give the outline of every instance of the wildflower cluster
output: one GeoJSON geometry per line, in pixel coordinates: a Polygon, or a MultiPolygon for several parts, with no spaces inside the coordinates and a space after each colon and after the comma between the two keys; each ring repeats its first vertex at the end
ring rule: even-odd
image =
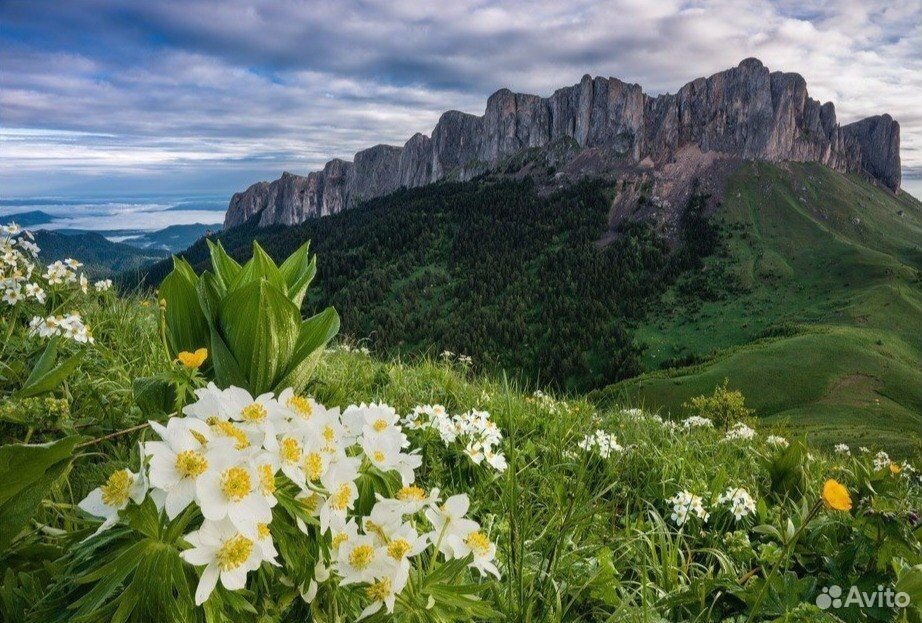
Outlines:
{"type": "Polygon", "coordinates": [[[446,446],[457,445],[464,447],[464,452],[474,463],[479,465],[485,462],[498,471],[504,471],[508,465],[505,456],[498,448],[503,438],[500,428],[490,419],[490,415],[487,411],[473,410],[455,415],[449,415],[443,405],[418,405],[401,421],[410,430],[434,430],[446,446]]]}
{"type": "Polygon", "coordinates": [[[755,513],[756,509],[755,501],[745,489],[731,487],[718,497],[718,503],[728,505],[731,513],[737,521],[747,516],[755,513]]]}
{"type": "Polygon", "coordinates": [[[740,440],[752,440],[756,435],[756,431],[742,422],[738,422],[727,431],[724,438],[725,441],[740,440]]]}
{"type": "Polygon", "coordinates": [[[78,269],[84,265],[73,259],[69,258],[62,261],[59,260],[49,264],[46,271],[43,276],[50,285],[70,285],[77,284],[84,293],[88,293],[88,281],[83,273],[78,273],[78,269]]]}
{"type": "Polygon", "coordinates": [[[31,335],[36,335],[43,338],[48,338],[56,336],[61,336],[79,343],[94,343],[94,339],[91,330],[83,321],[79,313],[75,312],[65,315],[49,316],[45,317],[37,316],[33,317],[29,324],[29,331],[31,335]]]}
{"type": "Polygon", "coordinates": [[[670,517],[675,522],[677,526],[682,526],[686,523],[690,516],[694,516],[700,519],[704,522],[708,521],[710,515],[705,509],[703,505],[702,498],[687,491],[683,490],[675,494],[675,495],[667,501],[674,507],[670,517]]]}
{"type": "Polygon", "coordinates": [[[578,447],[587,452],[594,452],[604,459],[609,458],[613,452],[620,453],[625,449],[619,444],[615,435],[607,433],[603,430],[599,429],[593,433],[585,436],[578,444],[578,447]]]}
{"type": "Polygon", "coordinates": [[[104,292],[110,290],[112,287],[113,283],[111,279],[105,279],[94,282],[93,287],[96,292],[104,292]]]}
{"type": "Polygon", "coordinates": [[[702,427],[709,428],[713,426],[713,422],[708,418],[700,416],[691,416],[682,421],[683,427],[687,430],[694,428],[702,427]]]}
{"type": "Polygon", "coordinates": [[[44,289],[32,279],[39,250],[30,232],[23,230],[16,224],[0,226],[0,290],[2,301],[11,307],[28,298],[44,303],[46,295],[44,289]]]}
{"type": "Polygon", "coordinates": [[[282,566],[273,536],[273,522],[288,517],[279,497],[296,500],[296,525],[306,537],[323,540],[313,579],[300,589],[306,601],[315,599],[319,586],[330,581],[338,586],[361,585],[366,603],[361,618],[385,608],[390,613],[423,551],[449,559],[471,558],[470,566],[482,574],[500,575],[493,561],[497,549],[477,522],[465,517],[470,507],[467,495],[454,495],[441,502],[438,489],[427,493],[415,483],[415,470],[421,465],[421,455],[412,450],[394,409],[385,404],[354,404],[341,413],[288,390],[254,397],[242,388],[232,387],[222,390],[212,384],[196,391],[197,400],[183,409],[184,417],[171,417],[165,425],[149,423],[160,439],[143,444],[144,465],[139,473],[121,469],[79,504],[84,511],[104,519],[100,531],[113,525],[130,502],[140,503],[148,495],[170,521],[193,504],[203,517],[200,527],[184,537],[191,547],[182,552],[183,559],[202,570],[194,601],[204,604],[219,581],[230,591],[244,588],[248,573],[263,565],[282,566]],[[376,490],[376,501],[364,517],[357,510],[360,487],[376,486],[376,474],[394,474],[402,485],[391,498],[376,490]]]}
{"type": "Polygon", "coordinates": [[[782,448],[786,448],[790,445],[787,439],[781,436],[775,435],[768,435],[766,438],[766,443],[773,446],[782,448]]]}

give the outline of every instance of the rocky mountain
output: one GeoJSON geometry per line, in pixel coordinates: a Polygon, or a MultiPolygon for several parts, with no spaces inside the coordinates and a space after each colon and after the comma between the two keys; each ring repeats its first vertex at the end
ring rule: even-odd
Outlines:
{"type": "Polygon", "coordinates": [[[770,72],[759,60],[750,58],[731,69],[687,83],[676,93],[650,97],[637,85],[610,78],[584,76],[579,84],[561,89],[547,98],[500,89],[489,98],[482,117],[452,110],[443,114],[429,137],[417,133],[402,146],[378,145],[356,153],[352,162],[333,159],[323,169],[301,177],[287,172],[274,182],[259,182],[232,197],[223,227],[235,227],[257,216],[259,226],[299,224],[309,218],[332,214],[404,187],[413,188],[445,179],[466,180],[498,167],[518,155],[535,150],[544,152],[544,161],[556,178],[577,179],[586,174],[613,173],[625,182],[612,210],[612,221],[618,221],[617,213],[633,213],[639,203],[667,213],[659,219],[669,221],[669,205],[684,205],[689,183],[720,169],[720,162],[743,160],[817,162],[844,173],[862,173],[895,193],[900,188],[899,124],[886,113],[843,126],[837,123],[834,105],[809,98],[805,79],[797,73],[770,72]]]}

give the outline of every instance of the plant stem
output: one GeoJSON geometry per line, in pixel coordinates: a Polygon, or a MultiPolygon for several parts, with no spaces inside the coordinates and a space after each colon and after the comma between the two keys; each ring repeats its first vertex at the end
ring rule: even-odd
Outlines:
{"type": "Polygon", "coordinates": [[[82,443],[76,445],[75,448],[81,448],[90,446],[117,437],[139,431],[149,426],[149,423],[144,423],[125,429],[82,443]]]}

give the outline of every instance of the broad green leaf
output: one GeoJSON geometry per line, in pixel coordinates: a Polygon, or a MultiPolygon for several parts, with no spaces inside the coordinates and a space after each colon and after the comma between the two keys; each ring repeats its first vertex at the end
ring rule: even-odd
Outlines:
{"type": "Polygon", "coordinates": [[[197,293],[200,306],[203,313],[210,328],[216,326],[217,319],[220,303],[224,295],[220,281],[214,274],[208,271],[204,271],[200,277],[197,286],[197,293]]]}
{"type": "Polygon", "coordinates": [[[226,291],[231,283],[232,284],[242,269],[241,265],[228,255],[219,241],[213,242],[209,239],[205,239],[209,248],[213,269],[222,289],[226,291]]]}
{"type": "Polygon", "coordinates": [[[285,373],[273,389],[278,392],[287,387],[292,387],[297,391],[302,390],[309,380],[324,351],[326,344],[337,334],[340,324],[340,319],[334,308],[330,307],[316,315],[302,322],[295,348],[285,373]]]}
{"type": "Polygon", "coordinates": [[[0,446],[0,551],[4,551],[14,537],[22,530],[51,486],[70,466],[73,451],[79,437],[72,436],[51,443],[34,445],[18,444],[0,446]]]}
{"type": "Polygon", "coordinates": [[[232,386],[247,387],[247,379],[245,374],[216,327],[210,331],[210,340],[211,348],[208,356],[213,366],[215,383],[223,389],[232,386]]]}
{"type": "Polygon", "coordinates": [[[26,387],[35,382],[53,368],[57,358],[58,346],[61,338],[58,335],[50,339],[47,344],[41,355],[33,367],[23,387],[26,387]]]}
{"type": "Polygon", "coordinates": [[[243,267],[232,283],[227,289],[229,294],[236,292],[243,288],[264,279],[283,293],[287,292],[285,280],[279,269],[274,262],[256,241],[253,241],[253,256],[243,267]]]}
{"type": "Polygon", "coordinates": [[[159,294],[160,298],[166,301],[166,318],[168,346],[173,357],[182,351],[194,351],[199,348],[207,346],[209,340],[207,323],[198,300],[197,286],[198,278],[187,261],[174,257],[174,270],[165,278],[160,287],[159,294]]]}
{"type": "Polygon", "coordinates": [[[296,344],[298,334],[300,313],[297,307],[278,289],[264,279],[235,290],[222,302],[219,317],[221,332],[231,353],[247,377],[249,390],[255,394],[267,391],[274,386],[277,378],[285,371],[296,344]]]}
{"type": "Polygon", "coordinates": [[[135,402],[147,418],[154,418],[159,415],[164,415],[172,412],[176,403],[176,392],[172,383],[159,376],[136,378],[133,383],[133,390],[135,402]]]}
{"type": "Polygon", "coordinates": [[[58,387],[74,370],[82,359],[83,353],[75,354],[59,364],[55,365],[57,354],[57,338],[49,342],[23,386],[13,396],[17,398],[28,398],[52,391],[58,387]]]}
{"type": "Polygon", "coordinates": [[[287,258],[280,268],[287,285],[287,296],[300,308],[308,288],[316,273],[316,258],[308,257],[309,241],[301,246],[297,251],[287,258]]]}

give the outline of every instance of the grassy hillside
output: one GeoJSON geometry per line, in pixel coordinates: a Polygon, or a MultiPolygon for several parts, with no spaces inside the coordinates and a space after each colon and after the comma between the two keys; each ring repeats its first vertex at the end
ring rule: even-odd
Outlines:
{"type": "MultiPolygon", "coordinates": [[[[777,622],[918,621],[922,613],[922,546],[919,541],[920,478],[916,467],[875,444],[868,452],[828,452],[807,445],[776,423],[722,420],[730,411],[720,405],[702,414],[713,418],[681,421],[612,403],[601,407],[577,395],[562,399],[500,377],[480,374],[465,360],[413,356],[381,360],[344,339],[325,348],[305,326],[295,304],[312,263],[302,252],[280,270],[261,254],[243,268],[216,253],[215,268],[234,282],[210,273],[197,283],[180,268],[159,292],[165,302],[111,291],[83,293],[70,280],[54,285],[31,271],[50,296],[20,300],[0,316],[0,494],[0,620],[12,623],[183,623],[353,621],[376,607],[372,622],[587,623],[601,621],[777,622]],[[846,605],[824,612],[818,599],[833,585],[906,593],[904,608],[846,605]],[[29,319],[50,314],[61,302],[91,330],[93,341],[35,335],[29,319]],[[195,314],[208,312],[209,329],[200,353],[176,352],[177,340],[195,337],[195,314]],[[291,357],[317,364],[306,377],[286,374],[291,357]],[[295,379],[299,386],[256,396],[274,378],[295,379]],[[295,330],[302,348],[282,351],[295,330]],[[221,380],[230,371],[239,382],[221,380]]],[[[32,265],[28,255],[10,250],[22,267],[32,265]]]]}
{"type": "Polygon", "coordinates": [[[663,297],[663,304],[638,327],[637,338],[649,345],[644,361],[652,368],[669,359],[703,362],[691,367],[651,373],[616,385],[597,396],[616,396],[679,412],[685,399],[708,390],[725,378],[744,392],[761,417],[806,428],[822,443],[882,439],[905,448],[917,442],[922,422],[922,206],[906,193],[896,198],[855,177],[844,177],[818,165],[775,166],[748,164],[733,177],[716,217],[730,234],[726,241],[726,257],[708,259],[705,272],[732,276],[738,287],[720,301],[702,302],[684,297],[682,280],[663,297]]]}

